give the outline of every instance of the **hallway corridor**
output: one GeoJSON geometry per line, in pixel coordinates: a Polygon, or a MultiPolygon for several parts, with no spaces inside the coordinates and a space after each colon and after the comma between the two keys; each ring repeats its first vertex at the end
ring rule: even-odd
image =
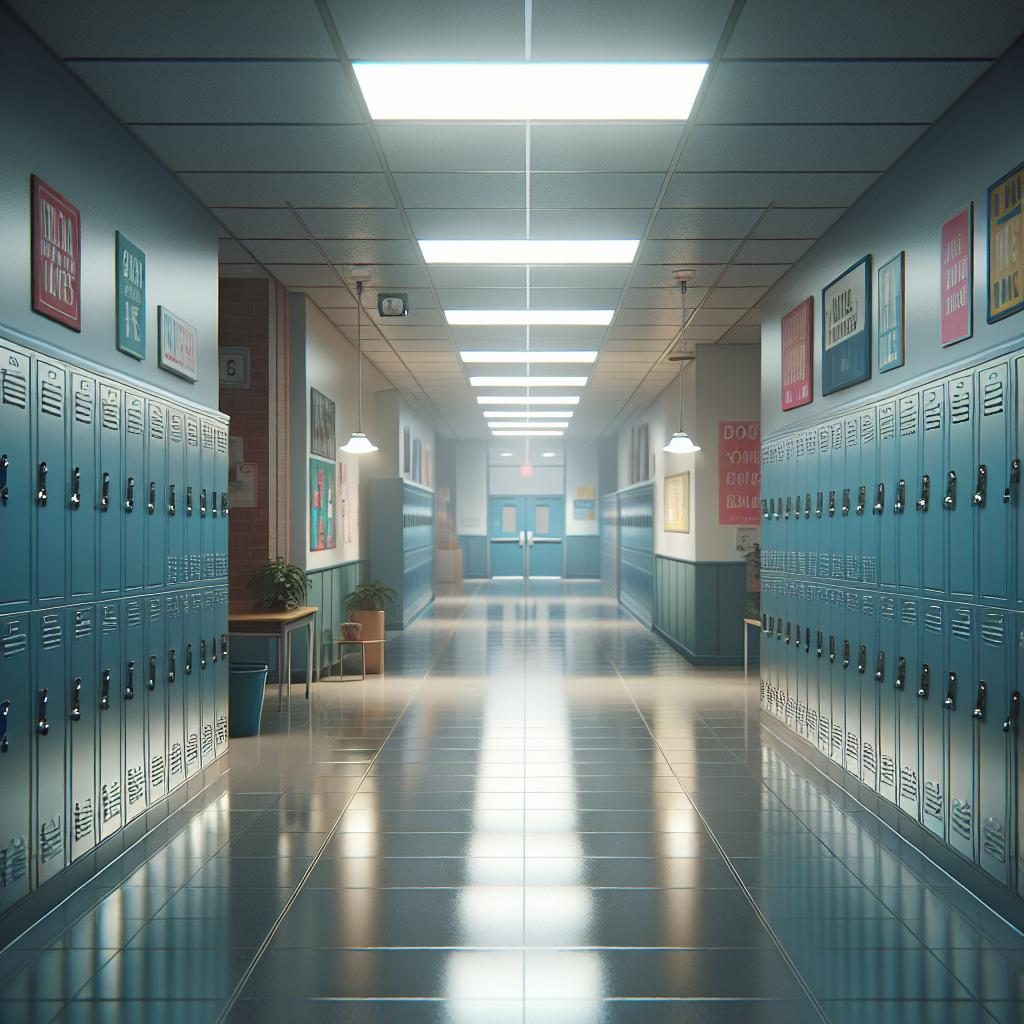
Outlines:
{"type": "Polygon", "coordinates": [[[422,619],[387,645],[388,674],[381,680],[317,683],[308,705],[296,685],[283,713],[268,699],[262,737],[231,741],[229,770],[215,787],[30,931],[0,957],[2,1021],[357,1022],[361,1024],[755,1024],[1020,1021],[1024,1012],[1024,939],[760,730],[756,682],[733,670],[697,670],[603,597],[597,584],[501,582],[443,595],[422,619]]]}

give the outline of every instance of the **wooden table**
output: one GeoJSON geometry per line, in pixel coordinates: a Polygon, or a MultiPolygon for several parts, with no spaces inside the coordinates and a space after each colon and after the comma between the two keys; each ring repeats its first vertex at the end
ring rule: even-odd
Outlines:
{"type": "Polygon", "coordinates": [[[319,672],[319,654],[316,641],[316,623],[318,608],[311,606],[305,606],[286,611],[229,610],[229,634],[233,636],[270,638],[277,640],[277,658],[279,685],[279,711],[283,705],[283,691],[285,678],[291,685],[292,653],[293,649],[292,636],[298,630],[307,629],[308,643],[305,697],[309,699],[315,658],[319,672]]]}
{"type": "Polygon", "coordinates": [[[384,638],[378,639],[338,639],[334,642],[342,649],[339,656],[340,666],[340,678],[344,681],[344,646],[358,646],[360,649],[360,659],[361,670],[359,680],[365,680],[366,673],[365,666],[365,649],[367,645],[373,645],[386,643],[384,638]]]}
{"type": "Polygon", "coordinates": [[[743,620],[744,644],[744,679],[747,680],[748,676],[749,635],[749,628],[752,627],[759,629],[761,628],[761,620],[754,618],[745,618],[743,620]]]}

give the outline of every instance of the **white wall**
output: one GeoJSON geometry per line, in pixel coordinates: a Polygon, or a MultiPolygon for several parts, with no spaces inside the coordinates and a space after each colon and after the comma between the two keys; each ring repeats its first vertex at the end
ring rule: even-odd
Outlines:
{"type": "Polygon", "coordinates": [[[458,441],[455,445],[455,480],[456,534],[484,536],[487,532],[487,441],[458,441]]]}
{"type": "Polygon", "coordinates": [[[599,531],[598,466],[599,445],[597,441],[589,441],[570,439],[565,442],[565,476],[566,534],[578,536],[597,535],[599,531]],[[574,504],[577,488],[589,488],[593,491],[594,505],[594,519],[579,521],[574,519],[574,504]]]}
{"type": "Polygon", "coordinates": [[[410,432],[410,449],[416,440],[420,440],[422,466],[420,484],[433,490],[436,485],[436,461],[437,455],[436,436],[433,426],[405,400],[400,398],[398,404],[398,431],[395,474],[409,480],[413,480],[411,454],[410,458],[410,472],[405,472],[403,462],[404,431],[408,428],[410,432]],[[428,481],[426,460],[429,460],[429,483],[428,481]]]}

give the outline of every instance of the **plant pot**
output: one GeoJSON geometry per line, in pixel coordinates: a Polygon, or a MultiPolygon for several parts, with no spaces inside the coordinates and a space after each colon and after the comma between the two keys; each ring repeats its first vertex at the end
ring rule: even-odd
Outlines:
{"type": "Polygon", "coordinates": [[[342,639],[348,641],[356,641],[361,638],[362,624],[358,622],[346,622],[341,624],[341,629],[342,639]]]}
{"type": "MultiPolygon", "coordinates": [[[[358,623],[361,627],[360,640],[383,640],[385,636],[385,612],[381,610],[354,610],[349,613],[354,624],[358,623]]],[[[382,674],[384,657],[383,650],[383,644],[372,644],[364,647],[365,667],[366,674],[382,674]]]]}

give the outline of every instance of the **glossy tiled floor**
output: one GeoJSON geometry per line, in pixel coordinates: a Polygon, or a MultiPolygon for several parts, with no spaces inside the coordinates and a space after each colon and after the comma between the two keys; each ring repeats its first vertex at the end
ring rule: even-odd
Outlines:
{"type": "Polygon", "coordinates": [[[0,957],[0,1021],[352,1022],[386,1024],[711,1024],[1020,1021],[1024,1012],[1024,939],[849,802],[825,791],[758,731],[756,687],[731,670],[696,670],[601,597],[596,585],[508,582],[445,597],[409,631],[388,643],[388,677],[363,683],[320,683],[307,706],[297,686],[284,713],[268,699],[262,738],[232,741],[231,770],[193,813],[139,847],[0,957]]]}

